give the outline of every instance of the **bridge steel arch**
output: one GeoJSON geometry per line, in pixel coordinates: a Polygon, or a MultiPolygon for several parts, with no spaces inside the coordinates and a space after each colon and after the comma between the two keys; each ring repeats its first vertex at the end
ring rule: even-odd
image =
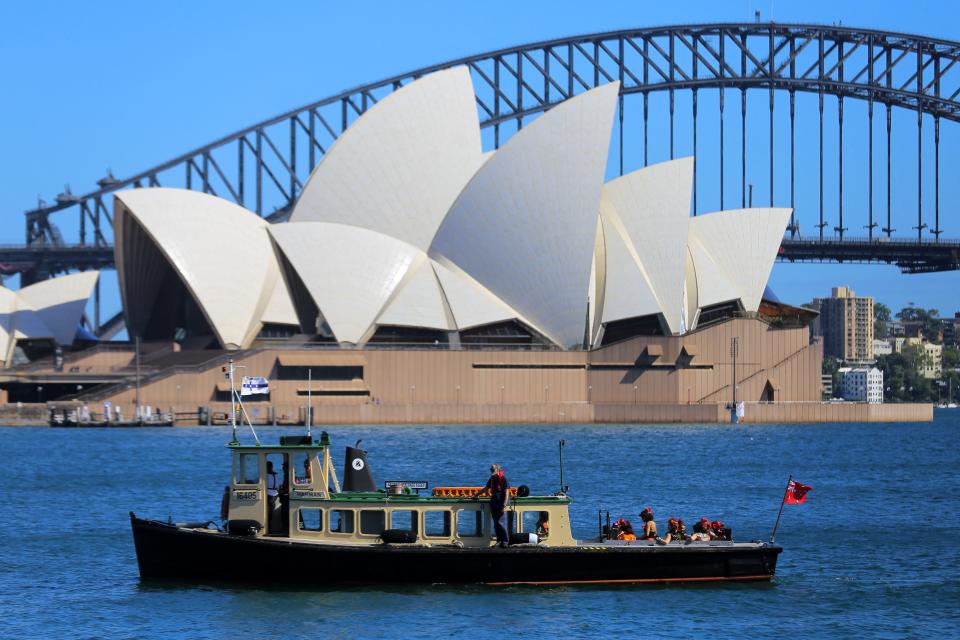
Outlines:
{"type": "MultiPolygon", "coordinates": [[[[79,256],[96,255],[77,247],[102,249],[89,266],[108,262],[111,215],[106,199],[111,192],[127,187],[174,186],[200,190],[229,199],[271,219],[282,219],[290,210],[314,166],[340,134],[368,108],[393,91],[423,75],[464,64],[472,73],[481,128],[490,130],[495,148],[528,119],[579,93],[613,80],[621,81],[619,159],[623,173],[624,96],[639,94],[643,103],[643,158],[647,161],[648,100],[653,93],[669,94],[670,154],[674,153],[675,94],[692,93],[693,151],[697,153],[698,91],[719,90],[720,128],[720,202],[724,205],[724,128],[725,108],[741,115],[740,205],[747,205],[746,154],[747,91],[764,91],[770,94],[770,201],[774,193],[774,93],[789,95],[790,195],[788,206],[794,206],[795,180],[794,150],[795,94],[812,93],[819,96],[820,148],[820,210],[816,238],[800,239],[796,220],[791,220],[791,238],[785,240],[780,257],[790,260],[828,260],[895,263],[906,271],[929,271],[960,268],[960,242],[945,240],[940,207],[940,120],[960,123],[960,43],[899,33],[821,25],[762,23],[724,23],[621,30],[538,42],[453,60],[364,85],[264,120],[123,180],[109,175],[98,182],[98,188],[78,196],[67,190],[53,203],[26,212],[26,245],[22,255],[33,261],[24,281],[45,277],[50,269],[88,266],[79,256]],[[843,105],[845,98],[867,102],[869,123],[869,207],[865,238],[852,237],[843,214],[843,105]],[[890,157],[891,111],[895,108],[917,113],[917,214],[914,238],[893,235],[890,200],[890,157]],[[839,133],[839,198],[833,236],[825,235],[824,183],[824,95],[836,98],[839,133]],[[882,107],[886,130],[886,207],[874,204],[874,106],[882,107]],[[933,120],[935,192],[932,216],[923,208],[923,122],[933,120]],[[79,243],[65,242],[50,217],[69,210],[79,215],[79,243]]],[[[17,252],[0,250],[0,258],[15,262],[17,252]]]]}

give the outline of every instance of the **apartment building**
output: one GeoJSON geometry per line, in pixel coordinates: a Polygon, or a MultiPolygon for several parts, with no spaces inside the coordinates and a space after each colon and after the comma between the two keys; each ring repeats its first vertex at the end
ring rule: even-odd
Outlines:
{"type": "Polygon", "coordinates": [[[820,314],[812,327],[815,334],[824,336],[824,355],[838,358],[848,362],[874,362],[873,297],[859,297],[848,287],[833,287],[829,298],[816,298],[812,305],[820,314]]]}

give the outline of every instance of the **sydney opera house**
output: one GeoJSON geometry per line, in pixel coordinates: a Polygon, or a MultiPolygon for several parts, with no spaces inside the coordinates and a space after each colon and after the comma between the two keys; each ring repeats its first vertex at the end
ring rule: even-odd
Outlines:
{"type": "MultiPolygon", "coordinates": [[[[483,152],[470,73],[461,67],[428,75],[384,98],[353,123],[316,166],[285,222],[271,223],[230,201],[196,191],[152,187],[117,192],[114,204],[115,259],[127,332],[142,345],[138,391],[130,379],[133,355],[127,350],[79,350],[67,358],[79,368],[107,357],[118,378],[64,399],[98,406],[106,402],[131,414],[139,392],[140,404],[186,413],[203,407],[213,419],[230,404],[221,368],[230,357],[246,367],[244,374],[268,377],[271,393],[247,404],[260,421],[302,422],[309,392],[317,422],[665,421],[722,419],[736,387],[737,399],[762,406],[819,401],[822,349],[809,335],[811,312],[781,303],[765,287],[790,215],[789,209],[757,208],[691,215],[693,158],[655,164],[605,182],[607,156],[619,87],[612,82],[572,98],[525,125],[495,152],[483,152]]],[[[44,313],[43,287],[82,277],[71,290],[89,293],[90,275],[59,277],[8,295],[16,324],[0,329],[8,359],[17,340],[46,334],[69,346],[72,328],[44,313]]]]}

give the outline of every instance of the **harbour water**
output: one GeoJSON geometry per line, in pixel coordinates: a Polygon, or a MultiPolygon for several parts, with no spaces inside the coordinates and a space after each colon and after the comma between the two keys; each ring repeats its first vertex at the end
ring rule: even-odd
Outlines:
{"type": "MultiPolygon", "coordinates": [[[[7,478],[0,490],[0,637],[181,638],[284,637],[415,638],[490,635],[529,637],[688,637],[700,633],[722,638],[782,637],[916,637],[955,631],[960,620],[960,492],[957,487],[960,410],[936,411],[934,423],[759,426],[626,426],[340,427],[329,429],[340,463],[343,446],[361,438],[377,481],[427,479],[431,485],[480,485],[491,462],[503,463],[513,484],[529,484],[536,493],[558,489],[557,440],[565,439],[565,480],[575,501],[570,511],[580,537],[596,536],[598,509],[635,520],[642,507],[651,506],[662,529],[672,514],[691,523],[702,515],[727,522],[740,540],[769,538],[788,475],[813,486],[806,505],[786,506],[776,540],[785,547],[772,585],[509,588],[446,585],[301,589],[278,584],[268,588],[140,583],[126,513],[183,521],[215,519],[229,471],[225,428],[90,429],[0,428],[7,478]]],[[[261,438],[274,440],[281,430],[260,429],[261,438]]]]}

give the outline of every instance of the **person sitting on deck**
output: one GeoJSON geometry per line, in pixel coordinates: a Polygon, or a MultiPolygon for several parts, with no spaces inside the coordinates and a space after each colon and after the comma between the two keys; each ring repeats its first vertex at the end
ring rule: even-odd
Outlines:
{"type": "Polygon", "coordinates": [[[657,539],[657,526],[654,520],[654,515],[651,508],[647,507],[639,514],[643,522],[644,522],[642,534],[639,539],[644,540],[653,540],[657,539]]]}
{"type": "Polygon", "coordinates": [[[693,527],[694,532],[690,539],[693,541],[707,541],[715,539],[716,536],[712,528],[710,520],[706,517],[702,517],[693,527]]]}
{"type": "Polygon", "coordinates": [[[630,541],[638,539],[631,524],[628,520],[621,518],[615,523],[615,527],[618,532],[615,537],[619,540],[628,540],[630,541]]]}
{"type": "Polygon", "coordinates": [[[710,528],[714,539],[730,541],[732,539],[731,530],[721,521],[717,520],[710,523],[710,528]]]}
{"type": "Polygon", "coordinates": [[[669,544],[671,541],[676,540],[681,541],[686,539],[686,527],[682,520],[674,517],[671,517],[668,521],[668,529],[667,533],[662,540],[664,544],[669,544]]]}

